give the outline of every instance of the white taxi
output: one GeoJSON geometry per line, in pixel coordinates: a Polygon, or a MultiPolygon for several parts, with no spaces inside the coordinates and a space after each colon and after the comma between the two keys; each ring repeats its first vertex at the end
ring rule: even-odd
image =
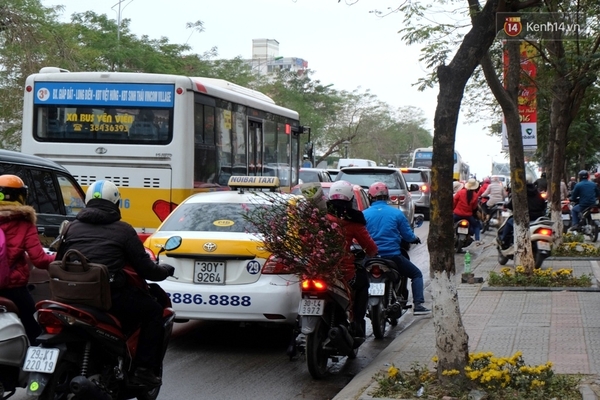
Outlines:
{"type": "Polygon", "coordinates": [[[159,283],[170,298],[178,320],[196,319],[291,324],[295,323],[301,295],[299,279],[296,275],[291,274],[263,248],[259,238],[251,232],[254,228],[243,216],[249,209],[271,205],[272,196],[291,196],[276,191],[279,184],[278,177],[232,176],[229,181],[230,191],[199,193],[191,196],[179,205],[144,243],[145,247],[155,254],[169,237],[176,235],[183,238],[182,245],[178,249],[160,254],[160,261],[175,266],[175,276],[159,283]],[[271,191],[268,195],[263,190],[271,191]]]}

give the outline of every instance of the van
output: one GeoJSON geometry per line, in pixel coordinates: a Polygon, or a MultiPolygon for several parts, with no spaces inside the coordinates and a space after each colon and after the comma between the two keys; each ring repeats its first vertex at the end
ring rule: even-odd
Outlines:
{"type": "Polygon", "coordinates": [[[338,160],[338,168],[336,169],[341,169],[347,167],[376,167],[377,165],[375,161],[366,159],[357,159],[347,158],[343,158],[338,160]]]}

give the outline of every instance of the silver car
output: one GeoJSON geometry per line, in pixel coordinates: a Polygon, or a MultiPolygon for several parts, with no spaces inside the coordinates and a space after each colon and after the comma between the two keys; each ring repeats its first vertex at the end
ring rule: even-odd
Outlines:
{"type": "Polygon", "coordinates": [[[390,199],[389,204],[393,205],[401,209],[409,222],[413,229],[415,225],[415,206],[410,192],[419,190],[417,184],[407,185],[403,175],[397,168],[379,167],[346,167],[341,170],[336,177],[334,181],[344,180],[360,186],[367,191],[371,185],[376,182],[382,182],[387,185],[390,193],[390,199]]]}
{"type": "Polygon", "coordinates": [[[400,168],[400,169],[408,185],[413,184],[418,184],[418,191],[411,192],[413,200],[415,204],[416,212],[423,214],[425,220],[430,220],[430,208],[431,186],[431,170],[422,168],[400,168]]]}

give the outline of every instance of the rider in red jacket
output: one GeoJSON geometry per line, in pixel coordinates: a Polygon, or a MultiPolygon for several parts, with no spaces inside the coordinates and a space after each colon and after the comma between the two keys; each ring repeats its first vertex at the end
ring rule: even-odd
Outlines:
{"type": "Polygon", "coordinates": [[[367,255],[374,256],[378,253],[378,248],[366,229],[366,221],[361,211],[352,208],[352,199],[354,195],[352,184],[346,181],[337,181],[332,184],[329,193],[328,212],[327,219],[339,224],[345,236],[348,253],[341,261],[344,277],[354,292],[353,311],[354,320],[352,326],[355,338],[355,345],[359,345],[364,342],[365,334],[365,319],[368,303],[369,277],[364,269],[356,269],[354,265],[354,257],[349,250],[352,244],[356,242],[363,248],[367,255]]]}
{"type": "Polygon", "coordinates": [[[10,299],[19,307],[19,315],[31,344],[34,344],[41,330],[34,318],[35,308],[35,303],[27,287],[30,273],[29,259],[36,268],[47,269],[50,263],[54,260],[54,256],[46,254],[39,240],[36,224],[36,211],[30,206],[26,205],[27,188],[20,177],[13,175],[0,175],[0,227],[5,233],[8,262],[10,269],[10,274],[7,287],[0,289],[0,295],[10,299]]]}

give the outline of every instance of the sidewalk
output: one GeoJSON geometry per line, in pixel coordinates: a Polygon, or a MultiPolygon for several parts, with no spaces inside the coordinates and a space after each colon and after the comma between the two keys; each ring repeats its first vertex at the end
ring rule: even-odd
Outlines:
{"type": "MultiPolygon", "coordinates": [[[[510,356],[518,351],[522,351],[525,364],[536,365],[551,361],[556,373],[597,375],[600,383],[600,287],[600,260],[586,258],[548,258],[542,268],[572,268],[575,276],[589,274],[595,277],[593,288],[555,288],[551,290],[541,288],[526,290],[522,288],[490,288],[487,283],[471,284],[458,283],[457,288],[463,323],[469,338],[469,352],[492,352],[498,356],[510,356]]],[[[435,335],[431,316],[416,317],[409,313],[402,317],[401,323],[410,326],[403,332],[346,386],[332,400],[363,400],[374,399],[369,395],[370,387],[376,386],[374,375],[380,371],[386,371],[392,363],[401,370],[409,370],[415,362],[433,367],[432,358],[435,354],[435,335]]],[[[483,277],[486,282],[490,270],[499,272],[501,267],[497,261],[497,253],[490,236],[484,238],[487,244],[473,250],[472,266],[475,277],[483,277]]],[[[584,400],[598,399],[590,386],[583,386],[584,400]]],[[[457,278],[460,282],[461,265],[457,265],[457,278]]],[[[431,298],[426,288],[426,301],[431,305],[431,298]]],[[[512,259],[506,266],[514,266],[512,259]]]]}

